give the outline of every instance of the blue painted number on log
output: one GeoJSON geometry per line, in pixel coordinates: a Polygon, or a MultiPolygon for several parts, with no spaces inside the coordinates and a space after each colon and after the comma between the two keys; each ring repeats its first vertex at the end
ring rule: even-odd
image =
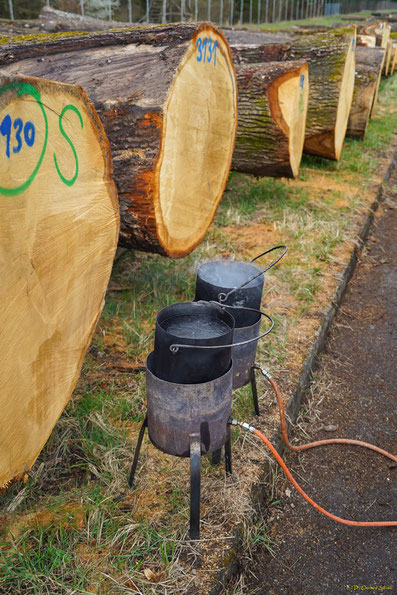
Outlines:
{"type": "Polygon", "coordinates": [[[29,121],[24,124],[21,118],[16,118],[13,123],[10,115],[8,113],[3,119],[0,126],[0,132],[2,136],[6,137],[6,143],[5,152],[8,159],[10,156],[10,149],[12,128],[14,128],[16,145],[13,146],[12,151],[15,154],[19,153],[22,147],[23,143],[21,134],[23,129],[25,143],[29,147],[33,146],[35,139],[35,128],[33,123],[29,121]]]}
{"type": "Polygon", "coordinates": [[[210,38],[203,38],[205,39],[198,38],[196,43],[197,53],[197,61],[205,63],[205,62],[210,63],[213,61],[213,65],[216,66],[217,39],[214,41],[210,38]],[[208,48],[208,54],[206,53],[208,48]]]}

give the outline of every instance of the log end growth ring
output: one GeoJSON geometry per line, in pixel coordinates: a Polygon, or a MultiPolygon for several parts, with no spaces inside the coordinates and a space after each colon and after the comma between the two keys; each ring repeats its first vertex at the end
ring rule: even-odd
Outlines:
{"type": "Polygon", "coordinates": [[[309,91],[308,68],[307,64],[296,71],[286,76],[284,80],[278,85],[278,102],[284,120],[288,127],[290,165],[293,178],[298,175],[303,149],[305,138],[306,119],[308,106],[309,91]]]}
{"type": "Polygon", "coordinates": [[[210,225],[222,196],[231,164],[237,123],[237,93],[235,75],[228,46],[222,35],[209,25],[204,25],[192,40],[179,67],[169,94],[164,112],[161,153],[158,162],[158,193],[155,209],[159,242],[166,254],[172,257],[182,257],[195,248],[203,238],[210,225]]]}
{"type": "MultiPolygon", "coordinates": [[[[306,133],[304,152],[335,160],[340,160],[343,144],[347,129],[348,120],[352,103],[355,77],[355,60],[356,34],[355,30],[347,32],[343,31],[334,38],[330,37],[329,42],[334,42],[335,52],[328,52],[329,62],[324,72],[321,68],[321,59],[316,62],[317,73],[316,89],[319,101],[315,112],[311,112],[310,101],[309,99],[309,118],[311,125],[306,133]],[[320,121],[322,126],[317,126],[320,121]]],[[[311,75],[311,84],[314,79],[311,75]]]]}
{"type": "Polygon", "coordinates": [[[347,56],[341,86],[340,98],[337,110],[335,129],[335,136],[334,140],[335,146],[335,159],[339,161],[347,128],[347,127],[353,96],[355,76],[355,47],[356,39],[354,34],[351,43],[351,48],[347,56]]]}

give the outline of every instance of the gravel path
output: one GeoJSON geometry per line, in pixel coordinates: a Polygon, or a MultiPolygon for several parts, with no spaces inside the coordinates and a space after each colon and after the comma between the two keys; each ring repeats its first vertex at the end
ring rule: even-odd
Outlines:
{"type": "MultiPolygon", "coordinates": [[[[305,424],[312,440],[334,437],[350,437],[377,444],[390,452],[397,453],[397,169],[395,167],[386,189],[385,198],[378,212],[364,253],[349,286],[337,318],[313,386],[314,399],[311,423],[305,424]]],[[[244,572],[244,593],[311,595],[372,592],[397,593],[397,528],[352,528],[335,523],[316,512],[283,479],[280,485],[282,493],[282,508],[268,526],[269,536],[275,543],[275,556],[264,549],[244,572]]],[[[397,464],[373,452],[358,448],[337,445],[315,449],[304,454],[287,454],[286,461],[298,481],[314,500],[331,512],[345,518],[357,520],[397,520],[397,464]]],[[[303,435],[297,436],[297,442],[309,441],[303,435]]]]}

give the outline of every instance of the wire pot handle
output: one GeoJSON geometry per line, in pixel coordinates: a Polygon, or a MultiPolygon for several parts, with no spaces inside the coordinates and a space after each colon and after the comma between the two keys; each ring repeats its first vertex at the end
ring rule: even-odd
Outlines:
{"type": "Polygon", "coordinates": [[[257,313],[266,318],[270,321],[270,327],[262,334],[257,337],[244,341],[236,343],[225,345],[200,345],[178,344],[172,344],[169,348],[172,353],[175,354],[179,351],[180,348],[197,349],[214,349],[231,348],[248,344],[252,342],[257,341],[261,339],[271,332],[274,327],[274,321],[271,316],[259,310],[251,308],[239,306],[225,306],[215,301],[211,301],[210,303],[216,304],[224,308],[231,308],[245,310],[257,313]]]}
{"type": "Polygon", "coordinates": [[[218,298],[219,302],[224,303],[229,297],[232,294],[236,291],[243,288],[257,278],[262,275],[274,266],[282,259],[287,252],[288,248],[284,245],[278,245],[260,254],[254,258],[250,262],[252,263],[267,254],[275,250],[283,249],[282,254],[278,256],[275,260],[264,269],[256,275],[243,283],[239,286],[232,289],[227,293],[219,293],[218,298]]]}

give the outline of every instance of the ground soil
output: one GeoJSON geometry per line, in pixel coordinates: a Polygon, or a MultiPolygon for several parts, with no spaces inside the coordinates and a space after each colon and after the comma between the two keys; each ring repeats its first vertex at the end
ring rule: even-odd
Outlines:
{"type": "MultiPolygon", "coordinates": [[[[345,296],[311,392],[314,397],[308,407],[309,417],[299,425],[314,439],[345,437],[360,439],[378,445],[395,454],[397,450],[397,424],[396,401],[397,373],[397,171],[395,167],[365,250],[345,296]]],[[[273,542],[274,554],[265,549],[259,551],[257,558],[246,567],[241,582],[244,593],[314,595],[377,591],[397,594],[397,528],[353,528],[333,522],[315,511],[283,479],[280,483],[281,507],[269,522],[268,535],[273,542]]],[[[288,454],[285,458],[295,477],[312,498],[326,509],[342,517],[357,520],[397,520],[397,464],[366,449],[339,445],[319,448],[303,454],[288,454]]],[[[309,440],[298,430],[295,434],[295,443],[309,440]]]]}

